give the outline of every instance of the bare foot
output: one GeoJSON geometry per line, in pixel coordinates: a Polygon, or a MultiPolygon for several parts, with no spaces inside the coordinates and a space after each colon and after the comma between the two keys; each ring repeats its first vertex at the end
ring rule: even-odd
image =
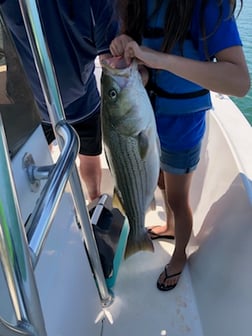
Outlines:
{"type": "Polygon", "coordinates": [[[157,225],[155,226],[150,226],[146,229],[148,229],[148,232],[151,238],[153,239],[162,238],[160,237],[164,236],[164,238],[173,237],[173,240],[175,235],[174,233],[174,229],[166,229],[168,228],[164,225],[157,225]]]}

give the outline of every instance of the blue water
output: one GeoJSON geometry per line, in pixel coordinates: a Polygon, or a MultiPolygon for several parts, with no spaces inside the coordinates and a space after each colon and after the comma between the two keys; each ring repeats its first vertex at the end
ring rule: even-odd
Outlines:
{"type": "MultiPolygon", "coordinates": [[[[237,20],[239,30],[241,38],[243,42],[243,46],[245,55],[249,69],[250,74],[252,80],[252,31],[251,27],[252,19],[252,0],[244,0],[243,8],[237,20]]],[[[251,125],[252,125],[252,87],[248,94],[243,98],[231,98],[236,103],[251,125]]]]}

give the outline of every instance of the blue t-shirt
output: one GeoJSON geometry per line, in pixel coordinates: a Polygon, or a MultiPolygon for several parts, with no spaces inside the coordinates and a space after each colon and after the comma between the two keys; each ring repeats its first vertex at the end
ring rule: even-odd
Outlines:
{"type": "MultiPolygon", "coordinates": [[[[210,94],[198,97],[186,99],[169,99],[160,97],[156,97],[154,105],[157,127],[162,149],[169,151],[183,150],[192,148],[200,142],[205,132],[205,112],[211,108],[211,103],[210,94]]],[[[200,5],[202,0],[197,0],[193,14],[189,37],[185,42],[183,46],[183,53],[185,57],[203,61],[206,61],[205,46],[207,46],[208,54],[212,60],[216,53],[231,46],[241,45],[241,42],[236,23],[233,17],[229,18],[230,9],[228,0],[223,0],[223,6],[222,19],[216,28],[219,14],[218,1],[214,0],[209,0],[205,12],[205,19],[207,41],[205,45],[201,35],[199,16],[200,5]]],[[[203,89],[195,84],[171,73],[171,72],[163,70],[151,70],[151,79],[157,86],[170,93],[181,93],[192,92],[203,89]]],[[[153,1],[148,0],[148,12],[150,19],[146,26],[153,28],[153,27],[164,28],[164,14],[166,10],[167,2],[163,2],[161,8],[156,14],[151,16],[153,9],[153,1]]],[[[156,50],[160,50],[162,45],[163,37],[157,38],[143,38],[143,44],[156,50]]],[[[171,53],[181,55],[180,50],[176,44],[171,53]]]]}
{"type": "MultiPolygon", "coordinates": [[[[45,33],[51,56],[53,62],[58,83],[67,120],[70,122],[74,122],[84,119],[94,112],[99,106],[100,102],[100,98],[96,83],[94,72],[94,61],[98,54],[109,53],[109,46],[111,41],[115,36],[117,32],[117,23],[112,20],[113,16],[113,6],[111,0],[96,0],[90,1],[76,0],[72,1],[64,0],[39,0],[39,7],[45,33]]],[[[47,109],[30,48],[18,3],[18,0],[0,0],[0,7],[6,22],[12,34],[19,53],[33,90],[35,98],[41,111],[43,120],[49,121],[47,109]]]]}

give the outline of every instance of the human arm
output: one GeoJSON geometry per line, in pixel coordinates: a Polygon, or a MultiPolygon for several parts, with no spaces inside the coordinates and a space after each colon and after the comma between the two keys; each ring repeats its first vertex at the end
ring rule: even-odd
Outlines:
{"type": "Polygon", "coordinates": [[[118,22],[115,17],[112,2],[108,0],[96,0],[89,2],[91,3],[93,30],[93,42],[95,45],[97,52],[97,56],[99,56],[100,60],[108,57],[109,55],[111,58],[109,47],[111,42],[118,32],[119,27],[118,22]]]}
{"type": "MultiPolygon", "coordinates": [[[[176,75],[211,90],[230,95],[240,96],[244,96],[247,92],[250,86],[250,80],[248,70],[242,48],[242,44],[234,17],[230,13],[230,1],[221,1],[221,13],[219,3],[214,0],[209,0],[205,9],[203,23],[204,21],[205,35],[202,32],[200,20],[200,12],[197,6],[193,14],[190,35],[198,57],[194,59],[176,55],[173,51],[167,52],[156,51],[139,45],[134,41],[129,41],[124,47],[123,54],[128,65],[132,58],[137,58],[139,62],[150,68],[157,69],[167,70],[176,75]],[[211,61],[215,58],[216,62],[211,61]]],[[[117,39],[113,40],[113,44],[121,42],[117,39]]],[[[185,46],[185,54],[187,50],[185,46]]]]}
{"type": "Polygon", "coordinates": [[[241,46],[235,46],[224,49],[216,53],[216,62],[194,60],[180,56],[173,55],[160,52],[144,47],[138,45],[135,41],[131,41],[125,46],[124,56],[128,64],[132,58],[136,58],[141,63],[148,67],[155,69],[160,69],[169,71],[176,75],[193,82],[207,89],[229,95],[241,97],[247,93],[250,87],[250,79],[248,70],[243,51],[241,46]]]}

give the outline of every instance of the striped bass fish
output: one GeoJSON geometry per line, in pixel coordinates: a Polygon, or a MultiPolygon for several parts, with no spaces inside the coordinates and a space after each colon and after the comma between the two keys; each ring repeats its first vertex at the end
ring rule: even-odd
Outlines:
{"type": "Polygon", "coordinates": [[[160,153],[159,144],[154,114],[150,101],[142,82],[137,63],[133,61],[130,66],[126,66],[118,68],[118,58],[114,57],[102,62],[101,90],[102,104],[102,126],[104,149],[110,171],[114,180],[116,194],[128,219],[130,228],[125,254],[125,258],[141,250],[154,251],[153,244],[145,227],[145,215],[154,198],[154,192],[156,188],[160,169],[159,160],[160,153]],[[111,67],[113,60],[117,67],[111,67]]]}

